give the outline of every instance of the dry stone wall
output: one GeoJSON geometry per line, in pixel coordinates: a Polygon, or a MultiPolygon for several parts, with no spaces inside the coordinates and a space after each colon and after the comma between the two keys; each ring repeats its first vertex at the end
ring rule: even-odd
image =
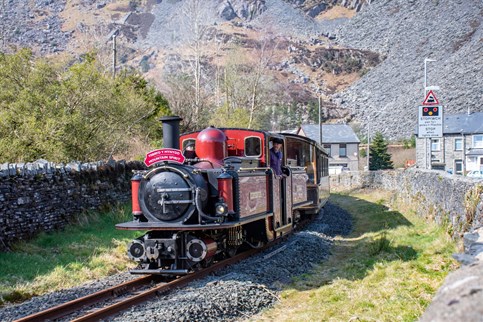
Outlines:
{"type": "Polygon", "coordinates": [[[415,209],[418,214],[433,220],[442,225],[446,225],[449,231],[455,237],[461,237],[464,233],[483,226],[483,182],[474,179],[453,175],[438,171],[414,169],[398,170],[342,173],[331,177],[331,191],[341,191],[362,188],[373,188],[394,191],[398,198],[415,209]]]}
{"type": "Polygon", "coordinates": [[[88,210],[96,210],[130,200],[130,179],[134,169],[144,169],[144,164],[140,162],[109,161],[111,162],[55,164],[44,160],[40,160],[33,163],[19,164],[0,164],[0,250],[7,250],[13,241],[28,239],[43,231],[48,232],[62,228],[71,221],[79,214],[88,210]]]}
{"type": "Polygon", "coordinates": [[[419,215],[428,217],[447,227],[449,232],[455,237],[461,237],[464,242],[465,252],[461,254],[453,254],[454,258],[462,264],[461,268],[449,274],[430,305],[421,317],[420,322],[469,321],[481,321],[483,310],[482,306],[483,296],[482,288],[483,284],[483,181],[452,175],[437,171],[413,169],[399,170],[344,173],[331,177],[331,191],[338,191],[356,189],[366,187],[394,191],[396,196],[415,209],[419,215]]]}

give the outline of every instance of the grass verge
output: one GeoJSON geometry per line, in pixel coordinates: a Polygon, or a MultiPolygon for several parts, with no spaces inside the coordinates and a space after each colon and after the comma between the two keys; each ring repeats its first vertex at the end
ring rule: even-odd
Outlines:
{"type": "Polygon", "coordinates": [[[413,321],[419,318],[448,273],[458,266],[451,256],[457,249],[455,244],[446,234],[444,230],[433,223],[427,223],[409,210],[402,213],[388,208],[390,197],[389,193],[361,191],[347,195],[337,194],[331,196],[331,201],[352,214],[354,222],[354,230],[349,236],[337,237],[329,260],[323,263],[310,274],[304,275],[283,291],[281,303],[253,319],[260,321],[413,321]]]}
{"type": "Polygon", "coordinates": [[[100,214],[94,213],[82,215],[77,218],[77,223],[68,227],[63,231],[52,233],[43,233],[33,240],[19,243],[13,246],[13,252],[5,253],[0,253],[0,304],[23,301],[33,296],[78,285],[84,282],[107,276],[125,270],[133,265],[126,255],[127,244],[134,238],[142,234],[141,232],[116,230],[114,226],[118,223],[131,220],[130,211],[127,206],[113,209],[108,212],[100,214]]]}

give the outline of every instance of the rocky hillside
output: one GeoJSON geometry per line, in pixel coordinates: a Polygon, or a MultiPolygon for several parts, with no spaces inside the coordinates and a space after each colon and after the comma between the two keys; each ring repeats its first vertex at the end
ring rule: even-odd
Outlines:
{"type": "Polygon", "coordinates": [[[197,1],[203,6],[193,7],[196,1],[164,0],[44,0],[26,1],[2,0],[0,4],[0,49],[7,52],[14,46],[31,46],[40,55],[57,55],[63,52],[78,55],[90,50],[97,51],[106,67],[110,67],[113,35],[117,36],[118,65],[135,68],[141,71],[169,96],[166,80],[171,76],[188,71],[193,66],[194,47],[199,48],[207,94],[215,101],[216,94],[212,84],[217,82],[214,76],[219,68],[225,66],[237,50],[239,55],[253,59],[269,41],[272,51],[264,72],[279,82],[279,86],[289,96],[282,98],[304,104],[322,94],[326,115],[334,121],[350,121],[364,130],[369,121],[372,129],[381,131],[392,138],[409,137],[416,127],[416,109],[423,99],[423,61],[425,57],[437,60],[428,64],[428,84],[441,87],[436,94],[448,113],[470,110],[483,110],[479,103],[482,99],[482,45],[481,24],[483,4],[480,0],[434,0],[430,1],[398,0],[210,0],[197,1]],[[196,39],[195,24],[200,28],[196,39]]]}
{"type": "Polygon", "coordinates": [[[345,91],[337,94],[337,101],[341,106],[350,108],[356,120],[364,124],[371,123],[371,128],[379,130],[393,137],[409,136],[417,126],[417,107],[424,99],[424,58],[431,58],[437,61],[427,63],[427,85],[441,87],[435,93],[439,101],[445,108],[444,112],[452,114],[460,112],[475,111],[483,111],[483,28],[482,24],[483,4],[482,0],[436,0],[430,1],[386,0],[378,0],[367,6],[340,29],[337,33],[337,39],[343,44],[350,47],[376,51],[386,57],[384,61],[345,91]]]}

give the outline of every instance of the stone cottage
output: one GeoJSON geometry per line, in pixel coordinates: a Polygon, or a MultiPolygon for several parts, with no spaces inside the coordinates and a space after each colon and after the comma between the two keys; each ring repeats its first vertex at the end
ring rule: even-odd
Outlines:
{"type": "Polygon", "coordinates": [[[464,174],[471,170],[483,170],[483,112],[473,112],[460,114],[448,115],[444,116],[443,123],[443,136],[440,138],[416,138],[416,165],[421,168],[429,168],[439,170],[444,170],[453,173],[460,174],[464,174]]]}

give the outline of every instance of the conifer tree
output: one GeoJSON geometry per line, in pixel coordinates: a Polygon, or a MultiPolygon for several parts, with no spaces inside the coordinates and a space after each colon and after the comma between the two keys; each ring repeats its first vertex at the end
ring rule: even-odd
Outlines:
{"type": "Polygon", "coordinates": [[[370,146],[370,159],[369,170],[376,170],[393,169],[393,162],[391,161],[391,157],[387,150],[388,143],[385,140],[383,136],[380,132],[377,132],[374,137],[370,146]]]}

